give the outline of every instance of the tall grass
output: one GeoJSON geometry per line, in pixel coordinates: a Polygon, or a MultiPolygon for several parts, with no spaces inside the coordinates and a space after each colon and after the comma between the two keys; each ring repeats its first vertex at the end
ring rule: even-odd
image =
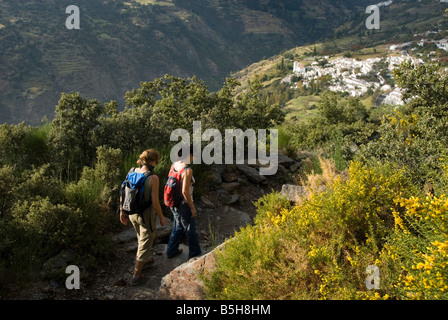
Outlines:
{"type": "Polygon", "coordinates": [[[343,171],[346,168],[347,164],[345,158],[344,160],[343,151],[343,138],[342,134],[339,130],[335,135],[334,142],[334,146],[333,157],[332,157],[335,163],[336,167],[339,171],[343,171]]]}
{"type": "Polygon", "coordinates": [[[283,126],[280,126],[276,129],[278,129],[278,146],[281,151],[282,149],[286,156],[295,157],[296,155],[296,151],[294,147],[292,146],[291,142],[292,136],[288,131],[288,129],[283,126]]]}

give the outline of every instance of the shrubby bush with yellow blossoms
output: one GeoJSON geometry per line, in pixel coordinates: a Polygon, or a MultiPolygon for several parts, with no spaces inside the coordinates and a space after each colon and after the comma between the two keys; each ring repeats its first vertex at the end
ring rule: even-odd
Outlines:
{"type": "Polygon", "coordinates": [[[407,196],[412,187],[401,171],[387,165],[377,165],[365,166],[353,161],[350,167],[347,180],[337,176],[331,181],[327,181],[326,190],[322,192],[311,189],[309,197],[293,208],[278,205],[286,200],[277,192],[265,197],[255,204],[261,214],[257,217],[255,226],[247,226],[225,245],[223,250],[218,256],[216,270],[209,279],[205,279],[209,298],[228,299],[349,299],[369,297],[365,284],[367,266],[375,264],[380,257],[387,237],[395,230],[394,210],[399,210],[399,205],[394,201],[398,195],[407,196]]]}
{"type": "MultiPolygon", "coordinates": [[[[300,204],[292,208],[279,192],[268,195],[256,202],[259,212],[255,226],[248,226],[226,243],[222,251],[218,254],[216,271],[208,278],[204,279],[209,299],[446,299],[448,290],[448,197],[428,195],[421,197],[413,196],[418,193],[406,177],[405,172],[384,164],[364,165],[353,161],[348,171],[348,178],[344,179],[340,176],[326,182],[326,191],[316,191],[311,188],[309,196],[300,204]],[[366,268],[371,265],[378,266],[380,273],[380,289],[370,291],[366,285],[366,268]]],[[[325,175],[329,163],[323,165],[325,175]]]]}
{"type": "Polygon", "coordinates": [[[405,299],[448,299],[448,198],[444,195],[437,197],[429,195],[425,197],[396,198],[396,203],[401,206],[401,210],[394,212],[395,222],[395,231],[387,245],[384,251],[382,260],[385,266],[390,266],[391,278],[388,284],[388,290],[394,294],[396,298],[405,299]]]}

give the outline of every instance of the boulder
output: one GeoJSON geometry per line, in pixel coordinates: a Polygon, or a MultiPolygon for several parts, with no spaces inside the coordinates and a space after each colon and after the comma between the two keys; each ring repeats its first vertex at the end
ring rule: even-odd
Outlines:
{"type": "Polygon", "coordinates": [[[222,183],[222,175],[225,169],[224,165],[220,164],[216,164],[210,167],[211,180],[210,182],[214,185],[218,185],[222,183]]]}
{"type": "Polygon", "coordinates": [[[300,201],[300,199],[307,196],[308,195],[308,191],[306,187],[295,185],[283,185],[282,188],[281,193],[286,196],[289,201],[296,202],[300,201]]]}
{"type": "Polygon", "coordinates": [[[240,171],[244,173],[247,178],[251,181],[258,184],[261,183],[265,183],[267,182],[266,177],[260,174],[258,170],[248,165],[242,164],[238,164],[237,167],[240,171]]]}
{"type": "Polygon", "coordinates": [[[225,172],[220,176],[222,176],[222,180],[227,183],[235,182],[238,181],[238,175],[236,173],[232,172],[225,172]]]}
{"type": "Polygon", "coordinates": [[[278,172],[280,172],[282,174],[288,174],[289,172],[290,171],[283,166],[284,165],[279,164],[278,167],[278,172]]]}
{"type": "Polygon", "coordinates": [[[70,249],[69,249],[61,251],[59,254],[51,258],[43,265],[44,269],[57,269],[64,268],[64,271],[67,266],[68,266],[74,261],[76,256],[74,251],[70,249]]]}
{"type": "Polygon", "coordinates": [[[213,208],[215,207],[215,205],[211,200],[204,196],[202,196],[200,200],[201,200],[202,204],[206,207],[213,208]]]}
{"type": "Polygon", "coordinates": [[[252,223],[252,219],[250,217],[247,213],[226,205],[221,208],[217,211],[214,214],[216,221],[215,227],[218,234],[220,238],[226,238],[234,235],[235,231],[237,231],[251,223],[252,223]]]}
{"type": "Polygon", "coordinates": [[[238,182],[232,182],[228,183],[223,183],[221,186],[221,188],[228,192],[232,192],[233,191],[240,186],[240,183],[238,182]]]}
{"type": "Polygon", "coordinates": [[[301,163],[299,162],[294,162],[294,164],[292,164],[289,168],[289,169],[291,172],[295,172],[301,167],[301,163]]]}
{"type": "MultiPolygon", "coordinates": [[[[228,191],[224,189],[218,189],[216,192],[216,197],[214,197],[218,200],[220,204],[224,205],[228,205],[237,203],[240,197],[241,196],[237,193],[232,193],[230,190],[228,191]]],[[[222,206],[217,204],[216,206],[221,207],[219,206],[222,206]]]]}
{"type": "Polygon", "coordinates": [[[61,281],[67,277],[65,272],[67,267],[73,264],[78,264],[79,260],[75,252],[71,249],[67,249],[62,251],[58,254],[45,262],[41,271],[41,276],[46,279],[52,280],[55,284],[61,281]]]}
{"type": "Polygon", "coordinates": [[[225,204],[228,205],[234,204],[238,202],[240,198],[240,195],[238,194],[234,194],[230,196],[230,197],[225,204]]]}
{"type": "Polygon", "coordinates": [[[278,156],[278,164],[283,166],[287,168],[288,168],[295,163],[295,160],[288,157],[281,153],[279,153],[278,156]]]}
{"type": "Polygon", "coordinates": [[[228,220],[233,222],[235,227],[236,228],[240,227],[244,227],[248,224],[251,223],[251,219],[249,215],[245,212],[236,209],[232,207],[226,206],[225,206],[223,211],[224,215],[228,218],[228,220]]]}
{"type": "Polygon", "coordinates": [[[159,300],[202,300],[206,297],[203,288],[204,285],[200,275],[208,276],[214,270],[215,264],[216,252],[222,248],[222,245],[211,252],[198,258],[192,259],[176,268],[162,279],[161,284],[156,299],[159,300]]]}

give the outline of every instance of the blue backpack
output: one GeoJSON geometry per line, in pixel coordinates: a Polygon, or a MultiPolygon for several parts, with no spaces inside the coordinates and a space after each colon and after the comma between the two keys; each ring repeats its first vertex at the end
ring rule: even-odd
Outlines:
{"type": "Polygon", "coordinates": [[[135,168],[132,168],[129,172],[121,186],[120,194],[121,198],[121,206],[126,215],[132,215],[137,214],[143,218],[143,212],[147,209],[152,205],[151,196],[149,199],[145,199],[144,191],[145,183],[146,179],[155,173],[149,171],[145,173],[139,173],[135,172],[135,168]]]}

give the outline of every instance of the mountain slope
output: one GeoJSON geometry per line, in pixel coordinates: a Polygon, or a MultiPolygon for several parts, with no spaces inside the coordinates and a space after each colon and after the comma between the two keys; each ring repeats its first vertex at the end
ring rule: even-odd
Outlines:
{"type": "MultiPolygon", "coordinates": [[[[150,0],[129,1],[109,0],[79,0],[76,5],[80,8],[81,30],[68,30],[65,26],[66,15],[65,8],[73,3],[67,0],[34,0],[22,1],[0,0],[0,121],[13,123],[25,120],[32,123],[44,116],[52,117],[61,92],[77,91],[87,98],[95,98],[103,101],[116,100],[122,105],[125,92],[139,86],[140,81],[150,81],[165,74],[186,77],[196,76],[204,80],[211,90],[219,89],[230,72],[238,71],[256,61],[296,46],[335,36],[364,30],[365,8],[372,1],[288,0],[168,0],[164,1],[150,0]]],[[[432,7],[438,2],[432,1],[432,7]]]]}

